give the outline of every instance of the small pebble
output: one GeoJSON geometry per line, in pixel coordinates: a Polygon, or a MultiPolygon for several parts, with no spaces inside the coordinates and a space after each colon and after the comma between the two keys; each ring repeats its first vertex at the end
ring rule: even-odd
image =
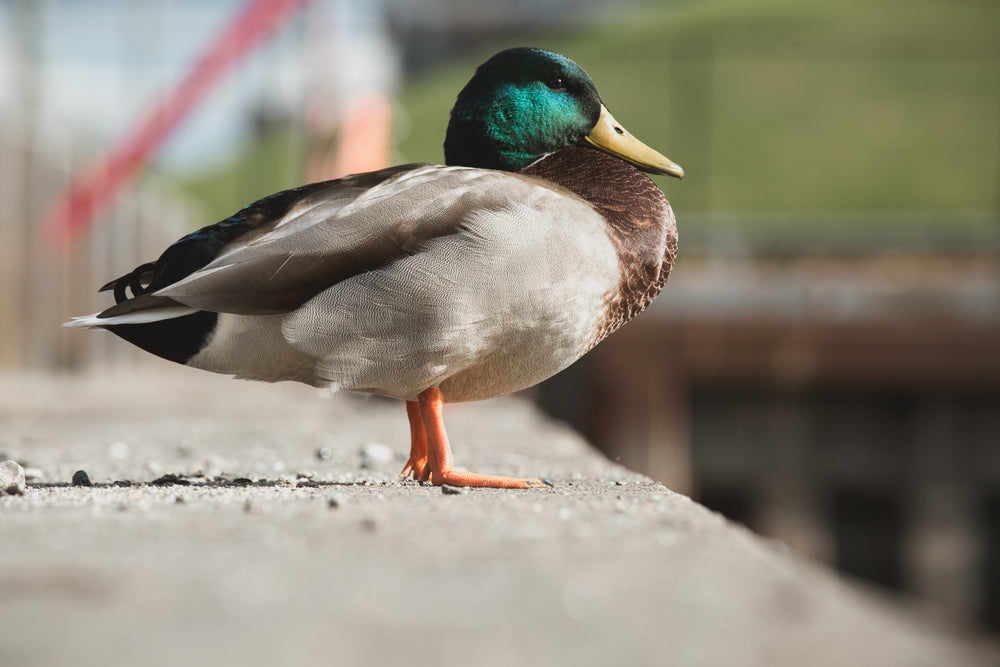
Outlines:
{"type": "Polygon", "coordinates": [[[287,487],[291,487],[293,488],[297,486],[298,482],[297,478],[293,477],[289,475],[284,475],[279,477],[276,483],[277,486],[287,487]]]}
{"type": "Polygon", "coordinates": [[[72,486],[80,486],[91,487],[93,485],[86,471],[82,470],[77,470],[72,477],[72,486]]]}
{"type": "Polygon", "coordinates": [[[152,481],[152,484],[156,486],[160,486],[181,485],[186,486],[192,483],[188,480],[180,477],[176,474],[172,473],[168,473],[152,481]]]}
{"type": "Polygon", "coordinates": [[[233,480],[232,483],[235,486],[250,486],[254,484],[253,480],[249,478],[244,477],[240,477],[233,480]]]}
{"type": "Polygon", "coordinates": [[[459,487],[451,486],[446,484],[441,487],[442,493],[448,495],[459,495],[467,493],[467,488],[463,487],[459,487]]]}
{"type": "Polygon", "coordinates": [[[329,460],[333,455],[332,449],[329,447],[320,447],[316,453],[317,457],[321,460],[329,460]]]}
{"type": "Polygon", "coordinates": [[[7,460],[0,464],[0,493],[12,495],[23,495],[26,490],[26,481],[24,469],[16,462],[12,460],[7,460]]]}
{"type": "Polygon", "coordinates": [[[317,473],[313,470],[307,470],[305,471],[301,471],[297,472],[297,478],[301,479],[310,480],[314,479],[317,473]]]}
{"type": "Polygon", "coordinates": [[[377,467],[381,464],[392,461],[394,457],[394,453],[392,449],[386,445],[378,443],[368,443],[361,448],[361,467],[368,469],[377,467]]]}
{"type": "Polygon", "coordinates": [[[336,509],[342,507],[344,503],[343,499],[338,496],[332,496],[328,498],[327,504],[330,509],[336,509]]]}

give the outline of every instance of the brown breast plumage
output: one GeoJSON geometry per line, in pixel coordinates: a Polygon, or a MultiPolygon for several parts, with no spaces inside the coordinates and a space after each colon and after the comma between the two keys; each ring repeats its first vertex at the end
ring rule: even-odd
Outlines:
{"type": "Polygon", "coordinates": [[[595,345],[647,307],[665,285],[677,252],[677,231],[675,218],[669,203],[658,187],[638,169],[616,157],[588,148],[570,148],[557,152],[527,167],[519,173],[553,182],[588,201],[607,220],[607,233],[617,249],[621,278],[616,290],[609,291],[605,315],[591,345],[595,345]]]}

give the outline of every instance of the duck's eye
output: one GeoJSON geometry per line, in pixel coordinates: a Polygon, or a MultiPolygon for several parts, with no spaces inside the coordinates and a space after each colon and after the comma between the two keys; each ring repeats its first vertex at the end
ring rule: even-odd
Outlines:
{"type": "Polygon", "coordinates": [[[545,81],[545,85],[551,89],[556,91],[560,91],[565,90],[565,82],[561,77],[557,76],[553,76],[545,81]]]}

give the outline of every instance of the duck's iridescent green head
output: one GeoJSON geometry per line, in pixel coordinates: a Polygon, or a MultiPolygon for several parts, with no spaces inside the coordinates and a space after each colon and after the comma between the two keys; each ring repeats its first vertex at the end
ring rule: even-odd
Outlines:
{"type": "Polygon", "coordinates": [[[584,70],[571,60],[553,52],[531,48],[517,48],[498,53],[478,68],[474,76],[460,93],[452,111],[445,142],[445,163],[450,164],[517,171],[544,155],[566,147],[578,145],[596,123],[600,113],[602,102],[594,84],[584,70]]]}
{"type": "Polygon", "coordinates": [[[478,68],[473,77],[460,93],[452,111],[445,142],[446,164],[517,171],[546,155],[568,147],[588,144],[627,160],[645,171],[683,176],[683,171],[676,165],[629,135],[608,113],[592,80],[579,65],[558,53],[535,48],[515,48],[498,53],[478,68]]]}

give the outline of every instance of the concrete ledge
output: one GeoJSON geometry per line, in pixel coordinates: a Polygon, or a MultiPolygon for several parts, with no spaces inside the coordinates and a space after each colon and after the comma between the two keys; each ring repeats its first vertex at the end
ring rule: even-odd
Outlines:
{"type": "Polygon", "coordinates": [[[304,387],[255,385],[171,367],[156,375],[0,378],[0,458],[17,459],[30,473],[25,495],[0,496],[0,665],[268,665],[502,665],[979,665],[996,664],[1000,653],[954,629],[859,588],[726,521],[688,499],[604,459],[571,431],[516,399],[447,407],[446,417],[458,464],[480,472],[547,477],[555,488],[539,491],[472,490],[455,495],[395,478],[408,453],[408,429],[400,403],[339,396],[324,400],[304,387]],[[69,486],[78,469],[86,470],[95,487],[69,486]],[[183,484],[148,485],[167,474],[178,475],[183,484]]]}

